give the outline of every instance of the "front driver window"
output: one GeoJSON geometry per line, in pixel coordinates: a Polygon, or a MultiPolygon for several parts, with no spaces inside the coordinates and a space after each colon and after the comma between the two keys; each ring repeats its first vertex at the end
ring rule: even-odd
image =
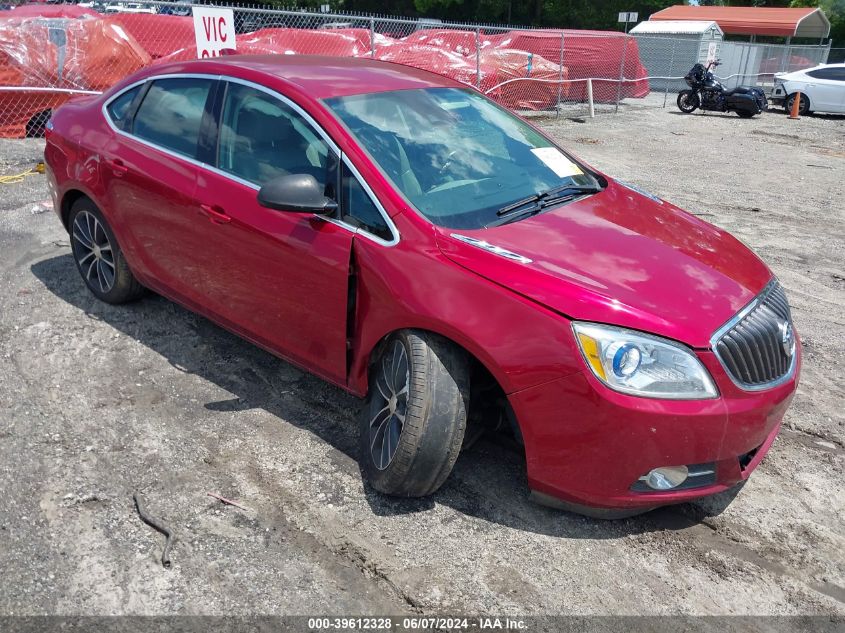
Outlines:
{"type": "Polygon", "coordinates": [[[248,86],[230,82],[227,86],[222,115],[217,162],[217,168],[260,186],[277,176],[291,174],[312,174],[324,188],[330,181],[328,175],[335,163],[334,157],[326,143],[294,109],[271,95],[248,86]]]}

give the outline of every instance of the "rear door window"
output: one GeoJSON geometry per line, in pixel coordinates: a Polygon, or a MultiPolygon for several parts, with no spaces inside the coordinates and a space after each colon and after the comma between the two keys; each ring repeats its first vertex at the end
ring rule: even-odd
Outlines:
{"type": "Polygon", "coordinates": [[[139,107],[134,119],[132,131],[134,135],[164,148],[192,158],[196,156],[197,147],[203,115],[213,80],[198,78],[168,78],[154,81],[139,107]]]}

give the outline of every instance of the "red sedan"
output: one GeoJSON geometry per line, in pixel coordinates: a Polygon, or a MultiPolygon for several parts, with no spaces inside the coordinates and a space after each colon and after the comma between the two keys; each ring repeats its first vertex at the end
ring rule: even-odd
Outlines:
{"type": "Polygon", "coordinates": [[[735,238],[658,198],[611,179],[575,158],[534,127],[465,86],[421,70],[372,60],[289,56],[230,56],[147,68],[101,96],[77,100],[58,109],[48,127],[46,157],[54,207],[71,237],[76,265],[90,291],[108,303],[126,303],[150,288],[278,355],[367,400],[361,413],[360,458],[371,485],[384,493],[407,496],[430,495],[446,481],[464,441],[485,425],[511,425],[525,452],[529,484],[537,499],[587,514],[616,517],[720,492],[742,483],[763,458],[775,437],[799,379],[800,349],[783,289],[763,262],[735,238]]]}

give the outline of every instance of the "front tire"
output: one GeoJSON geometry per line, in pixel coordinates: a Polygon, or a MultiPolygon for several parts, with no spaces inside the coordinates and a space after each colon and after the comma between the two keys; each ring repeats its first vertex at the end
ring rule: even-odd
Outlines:
{"type": "Polygon", "coordinates": [[[700,107],[700,100],[698,94],[691,90],[683,90],[678,94],[677,101],[677,106],[681,112],[688,114],[693,112],[700,107]]]}
{"type": "Polygon", "coordinates": [[[375,489],[386,494],[407,497],[421,497],[435,492],[450,474],[462,445],[466,424],[469,401],[469,373],[467,356],[462,351],[437,335],[415,330],[404,330],[389,339],[371,372],[370,389],[360,420],[360,461],[367,478],[375,489]]]}
{"type": "Polygon", "coordinates": [[[90,291],[102,301],[112,304],[119,304],[134,300],[143,295],[145,290],[131,272],[114,234],[100,211],[89,198],[81,198],[72,205],[68,220],[72,253],[78,270],[90,291]]]}

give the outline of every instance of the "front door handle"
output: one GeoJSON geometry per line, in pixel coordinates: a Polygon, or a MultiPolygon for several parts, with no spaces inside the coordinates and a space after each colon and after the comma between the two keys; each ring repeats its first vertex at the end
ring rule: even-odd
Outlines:
{"type": "Polygon", "coordinates": [[[231,217],[220,207],[215,205],[200,204],[200,213],[208,218],[212,222],[218,224],[224,224],[231,221],[231,217]]]}

